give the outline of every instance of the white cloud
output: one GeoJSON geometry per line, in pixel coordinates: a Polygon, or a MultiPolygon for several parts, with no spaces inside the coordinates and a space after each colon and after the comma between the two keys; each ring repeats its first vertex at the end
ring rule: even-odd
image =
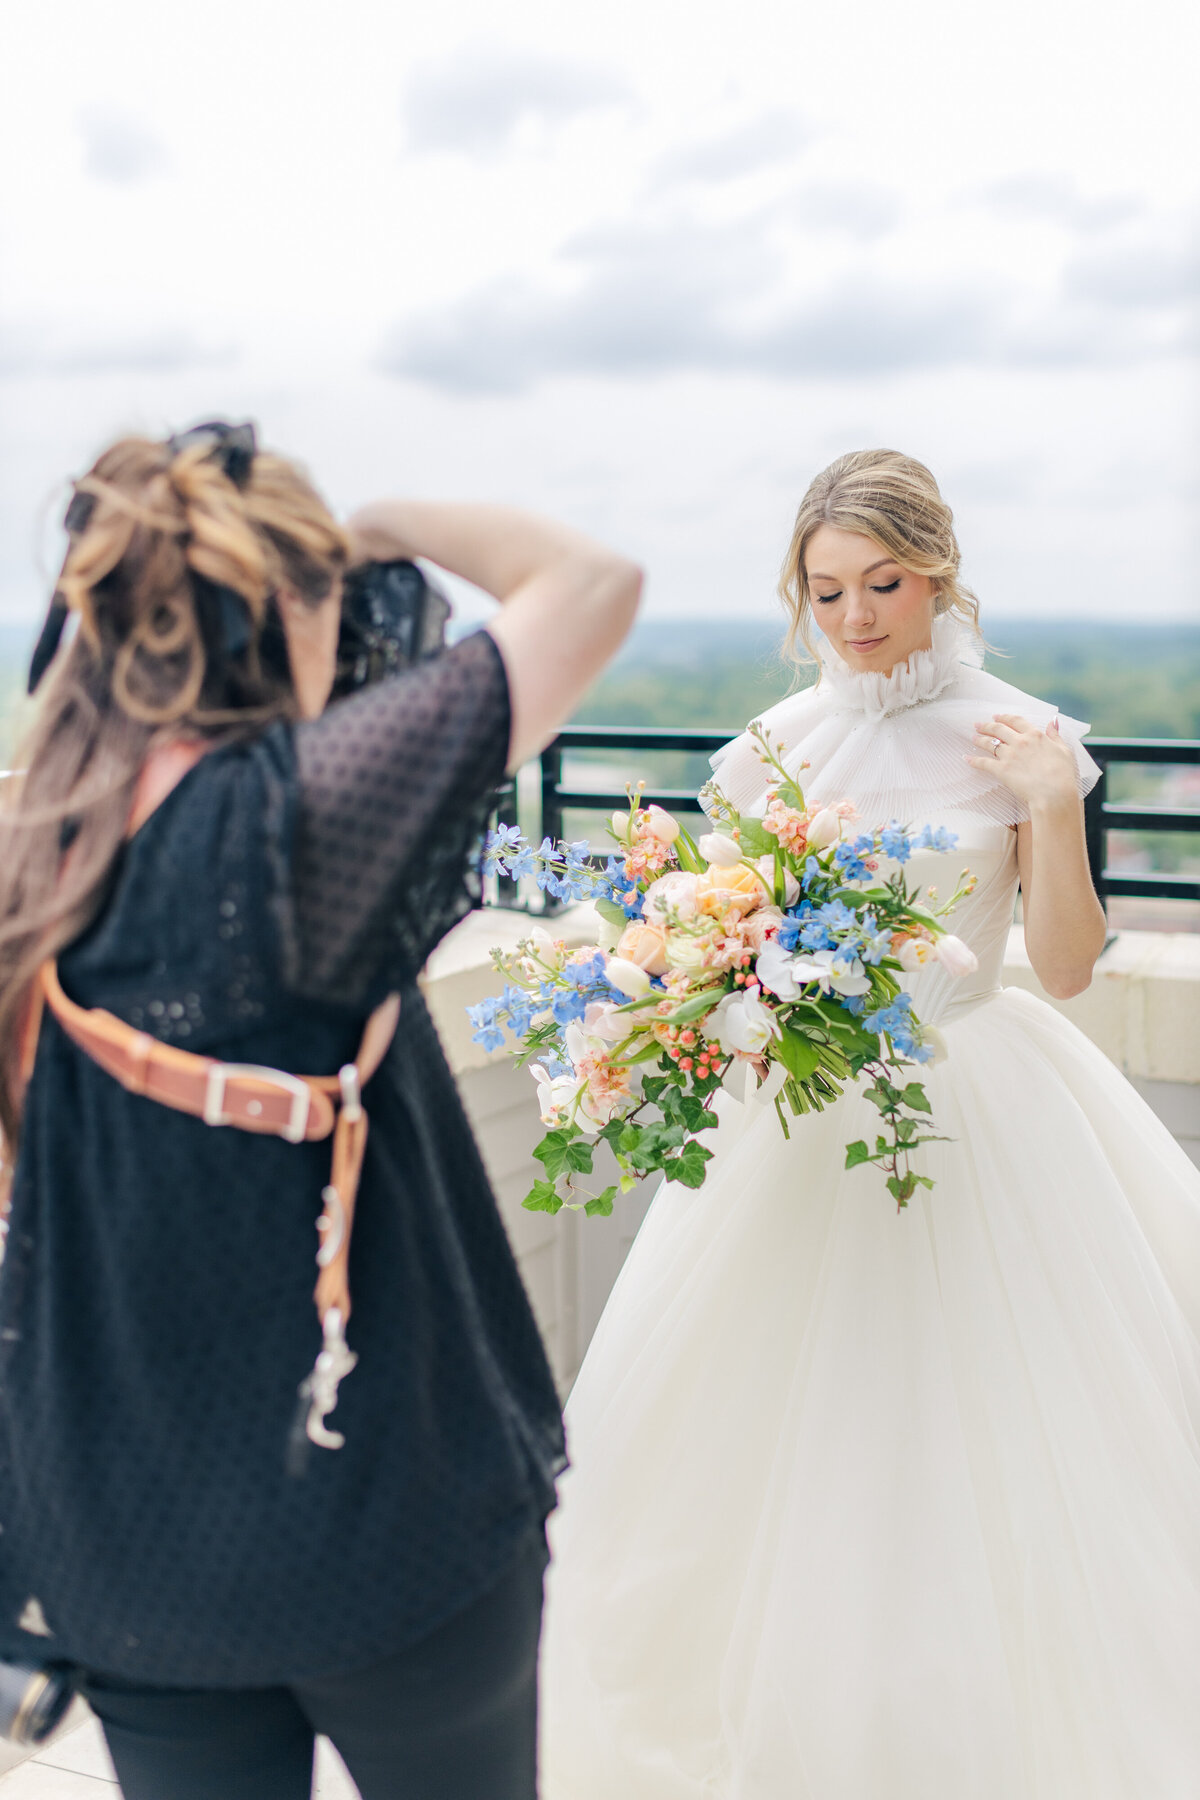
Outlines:
{"type": "Polygon", "coordinates": [[[467,46],[446,57],[416,67],[409,78],[401,107],[410,148],[420,151],[449,150],[485,158],[512,146],[524,126],[554,127],[600,108],[629,104],[633,96],[627,83],[613,72],[591,64],[494,43],[482,46],[467,46]]]}
{"type": "Polygon", "coordinates": [[[78,126],[84,142],[84,167],[87,174],[101,180],[121,184],[135,183],[164,172],[168,164],[167,148],[158,137],[136,119],[118,109],[89,104],[78,114],[78,126]]]}
{"type": "Polygon", "coordinates": [[[796,110],[780,108],[747,120],[721,132],[685,144],[662,155],[650,169],[651,186],[660,188],[691,183],[720,184],[790,160],[807,147],[819,133],[796,110]]]}

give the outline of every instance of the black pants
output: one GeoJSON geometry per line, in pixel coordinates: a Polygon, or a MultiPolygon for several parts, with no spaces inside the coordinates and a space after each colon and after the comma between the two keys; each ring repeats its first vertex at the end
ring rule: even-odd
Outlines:
{"type": "Polygon", "coordinates": [[[546,1550],[539,1530],[496,1586],[477,1602],[409,1650],[362,1670],[283,1687],[253,1690],[189,1690],[148,1688],[92,1674],[79,1685],[100,1719],[126,1800],[309,1800],[316,1733],[331,1738],[365,1800],[536,1800],[536,1676],[546,1550]]]}

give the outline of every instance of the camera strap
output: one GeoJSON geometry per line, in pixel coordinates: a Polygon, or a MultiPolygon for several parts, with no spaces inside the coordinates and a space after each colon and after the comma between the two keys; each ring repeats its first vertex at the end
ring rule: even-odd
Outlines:
{"type": "MultiPolygon", "coordinates": [[[[345,1438],[324,1423],[336,1405],[339,1382],[355,1367],[358,1358],[346,1345],[345,1330],[351,1309],[348,1267],[355,1208],[369,1129],[361,1092],[384,1061],[399,1022],[400,996],[393,993],[368,1017],[355,1058],[332,1076],[298,1075],[264,1066],[224,1062],[161,1042],[103,1009],[80,1007],[63,992],[55,960],[47,960],[34,980],[18,1041],[22,1087],[32,1074],[43,1007],[47,1005],[68,1037],[127,1091],[203,1120],[207,1125],[278,1136],[293,1144],[333,1138],[330,1178],[321,1195],[314,1302],[322,1330],[322,1348],[299,1393],[306,1404],[303,1435],[322,1448],[341,1448],[345,1438]]],[[[149,754],[136,787],[127,833],[131,834],[203,754],[204,745],[171,744],[149,754]]]]}

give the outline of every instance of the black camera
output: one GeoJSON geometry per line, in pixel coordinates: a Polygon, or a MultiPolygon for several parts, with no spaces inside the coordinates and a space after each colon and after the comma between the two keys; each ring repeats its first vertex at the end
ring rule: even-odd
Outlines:
{"type": "Polygon", "coordinates": [[[11,1662],[0,1662],[0,1735],[19,1746],[34,1746],[43,1743],[62,1721],[73,1697],[74,1689],[69,1670],[55,1665],[40,1666],[11,1662]]]}
{"type": "Polygon", "coordinates": [[[414,562],[403,560],[364,563],[349,571],[343,583],[342,614],[333,697],[341,697],[438,654],[445,646],[445,630],[451,609],[448,599],[414,562]]]}

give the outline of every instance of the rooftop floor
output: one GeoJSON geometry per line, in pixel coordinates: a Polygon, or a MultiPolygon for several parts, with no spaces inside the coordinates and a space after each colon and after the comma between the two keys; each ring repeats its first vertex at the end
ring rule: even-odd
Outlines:
{"type": "MultiPolygon", "coordinates": [[[[120,1791],[98,1722],[79,1703],[58,1735],[41,1751],[0,1776],[0,1800],[117,1800],[120,1791]]],[[[336,1754],[325,1740],[318,1741],[313,1800],[357,1800],[358,1791],[349,1778],[336,1754]]],[[[0,1752],[11,1759],[23,1753],[4,1745],[0,1752]]]]}

